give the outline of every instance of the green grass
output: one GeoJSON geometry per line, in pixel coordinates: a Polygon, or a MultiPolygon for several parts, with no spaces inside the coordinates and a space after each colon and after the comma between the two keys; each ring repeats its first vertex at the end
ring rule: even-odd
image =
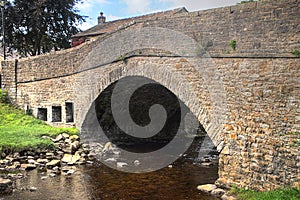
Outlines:
{"type": "Polygon", "coordinates": [[[24,111],[18,109],[6,103],[3,103],[2,99],[4,99],[1,91],[0,96],[0,152],[11,152],[20,151],[28,149],[43,148],[54,148],[53,144],[50,140],[40,138],[43,136],[55,136],[61,133],[67,133],[71,135],[78,134],[78,130],[75,128],[58,128],[52,127],[48,125],[44,122],[33,117],[34,116],[26,115],[24,111]]]}
{"type": "Polygon", "coordinates": [[[284,189],[284,188],[279,189],[270,191],[263,192],[259,192],[251,190],[241,189],[236,188],[232,188],[231,191],[232,194],[236,195],[239,199],[246,200],[299,200],[300,198],[300,190],[295,188],[284,189]]]}

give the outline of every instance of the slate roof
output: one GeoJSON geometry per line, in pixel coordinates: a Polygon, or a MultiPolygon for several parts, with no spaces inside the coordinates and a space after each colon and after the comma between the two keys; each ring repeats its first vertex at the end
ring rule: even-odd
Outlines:
{"type": "Polygon", "coordinates": [[[112,31],[117,30],[123,27],[129,26],[135,22],[138,22],[150,20],[158,20],[159,18],[166,17],[170,17],[180,13],[182,13],[189,12],[184,7],[171,10],[144,15],[130,18],[128,18],[117,20],[106,22],[103,24],[99,24],[85,31],[77,33],[77,34],[72,36],[72,38],[77,38],[85,36],[95,36],[107,33],[112,31]]]}

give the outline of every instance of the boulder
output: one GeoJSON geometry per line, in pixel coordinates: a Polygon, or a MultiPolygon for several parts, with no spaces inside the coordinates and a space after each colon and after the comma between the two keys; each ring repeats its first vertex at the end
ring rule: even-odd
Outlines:
{"type": "Polygon", "coordinates": [[[25,170],[31,170],[36,168],[36,165],[34,164],[21,164],[21,166],[20,167],[25,170]]]}
{"type": "Polygon", "coordinates": [[[135,166],[139,166],[140,165],[140,161],[139,160],[135,160],[134,163],[135,166]]]}
{"type": "Polygon", "coordinates": [[[225,193],[226,192],[222,189],[218,188],[213,190],[212,189],[211,194],[217,197],[220,197],[224,195],[225,193]]]}
{"type": "Polygon", "coordinates": [[[71,135],[69,139],[73,141],[75,140],[79,140],[79,136],[77,135],[72,135],[72,137],[71,135]]]}
{"type": "Polygon", "coordinates": [[[71,175],[76,172],[75,171],[75,170],[72,169],[68,171],[67,170],[66,175],[71,175]]]}
{"type": "Polygon", "coordinates": [[[235,200],[238,199],[232,196],[228,196],[227,194],[223,194],[225,195],[221,196],[221,199],[224,200],[235,200]]]}
{"type": "Polygon", "coordinates": [[[47,168],[52,168],[56,166],[60,166],[60,160],[53,160],[51,161],[46,164],[47,168]]]}
{"type": "Polygon", "coordinates": [[[108,152],[108,151],[112,150],[113,147],[111,142],[107,142],[104,147],[102,151],[104,152],[108,152]]]}
{"type": "Polygon", "coordinates": [[[67,165],[72,165],[74,164],[81,158],[78,154],[74,155],[69,154],[65,154],[63,158],[62,157],[62,162],[69,164],[67,165]]]}
{"type": "Polygon", "coordinates": [[[62,134],[60,134],[54,139],[51,140],[54,142],[58,142],[62,140],[63,138],[62,134]]]}
{"type": "Polygon", "coordinates": [[[71,162],[72,160],[72,155],[70,154],[64,154],[64,155],[61,161],[67,163],[71,162]]]}
{"type": "Polygon", "coordinates": [[[46,153],[46,158],[48,159],[52,159],[54,157],[54,153],[50,152],[46,153]]]}
{"type": "Polygon", "coordinates": [[[32,159],[29,159],[28,162],[30,164],[36,164],[36,161],[32,159]]]}
{"type": "Polygon", "coordinates": [[[37,159],[37,162],[41,164],[45,164],[49,162],[49,160],[47,159],[37,159]]]}
{"type": "Polygon", "coordinates": [[[13,182],[9,179],[4,179],[0,178],[0,194],[7,194],[12,193],[13,189],[13,182]]]}
{"type": "Polygon", "coordinates": [[[70,137],[69,134],[65,133],[63,133],[62,136],[64,138],[69,138],[70,137]]]}
{"type": "Polygon", "coordinates": [[[30,187],[29,190],[31,192],[33,192],[37,190],[37,188],[35,187],[30,187]]]}
{"type": "Polygon", "coordinates": [[[73,141],[75,142],[71,143],[71,151],[74,152],[75,152],[79,149],[80,145],[79,141],[73,141]]]}
{"type": "Polygon", "coordinates": [[[217,186],[213,184],[204,184],[206,185],[201,185],[197,186],[197,189],[203,192],[209,193],[214,190],[217,189],[217,186]]]}
{"type": "Polygon", "coordinates": [[[117,162],[117,167],[120,168],[121,168],[128,165],[127,163],[123,162],[117,162]]]}

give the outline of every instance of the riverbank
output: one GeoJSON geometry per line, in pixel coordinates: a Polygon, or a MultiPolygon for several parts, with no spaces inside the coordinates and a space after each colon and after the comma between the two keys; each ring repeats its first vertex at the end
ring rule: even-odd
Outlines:
{"type": "MultiPolygon", "coordinates": [[[[88,164],[93,164],[94,157],[90,153],[88,145],[80,144],[78,135],[71,135],[64,133],[53,138],[46,136],[42,136],[42,139],[49,140],[51,141],[54,148],[47,149],[43,148],[27,148],[27,150],[22,150],[18,152],[15,149],[13,153],[7,155],[2,159],[0,159],[0,194],[9,194],[13,192],[17,188],[15,183],[18,179],[22,179],[24,176],[24,172],[26,172],[37,169],[39,174],[43,175],[42,179],[45,179],[49,177],[54,177],[60,175],[65,175],[69,176],[73,174],[76,170],[76,166],[88,164]]],[[[25,188],[31,191],[35,190],[35,187],[25,188]]]]}
{"type": "Polygon", "coordinates": [[[45,137],[43,138],[42,136],[54,137],[62,133],[66,133],[70,135],[78,135],[78,130],[75,128],[59,128],[51,127],[41,120],[39,120],[30,115],[23,113],[25,112],[12,106],[8,103],[8,99],[6,94],[0,90],[0,158],[4,157],[8,154],[15,152],[19,152],[27,150],[44,149],[53,149],[54,147],[53,142],[49,139],[45,137]]]}

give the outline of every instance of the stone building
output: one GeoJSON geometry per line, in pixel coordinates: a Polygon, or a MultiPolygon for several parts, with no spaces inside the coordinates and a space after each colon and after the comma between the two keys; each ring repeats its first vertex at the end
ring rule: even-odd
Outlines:
{"type": "Polygon", "coordinates": [[[155,20],[164,19],[176,16],[176,15],[189,12],[183,7],[181,8],[177,8],[177,9],[154,13],[135,17],[122,19],[106,22],[105,16],[104,16],[102,12],[101,12],[99,17],[98,18],[98,24],[95,26],[85,31],[79,33],[73,36],[72,37],[72,47],[74,47],[83,43],[87,41],[93,40],[97,37],[108,33],[112,33],[117,31],[120,30],[125,29],[139,22],[146,22],[150,20],[155,20]]]}

